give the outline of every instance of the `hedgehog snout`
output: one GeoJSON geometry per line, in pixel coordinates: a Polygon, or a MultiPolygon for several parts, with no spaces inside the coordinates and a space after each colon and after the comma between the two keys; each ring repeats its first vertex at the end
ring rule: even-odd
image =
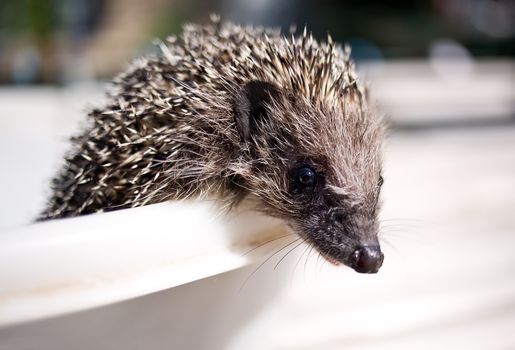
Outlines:
{"type": "Polygon", "coordinates": [[[384,257],[379,245],[366,245],[357,247],[353,252],[350,260],[352,268],[356,271],[360,273],[377,273],[382,265],[384,257]]]}

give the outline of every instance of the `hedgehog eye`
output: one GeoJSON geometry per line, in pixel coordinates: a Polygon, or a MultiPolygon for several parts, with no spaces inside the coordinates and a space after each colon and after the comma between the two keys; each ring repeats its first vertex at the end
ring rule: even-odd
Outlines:
{"type": "Polygon", "coordinates": [[[298,169],[296,176],[296,180],[298,184],[302,187],[313,187],[315,183],[316,178],[316,174],[314,170],[309,167],[305,166],[298,169]]]}
{"type": "Polygon", "coordinates": [[[380,175],[379,177],[378,184],[379,187],[383,187],[382,186],[384,182],[383,176],[380,175]]]}

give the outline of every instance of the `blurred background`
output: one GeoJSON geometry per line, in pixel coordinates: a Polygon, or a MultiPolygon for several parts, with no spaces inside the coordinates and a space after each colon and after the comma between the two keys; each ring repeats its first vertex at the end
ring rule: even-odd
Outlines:
{"type": "MultiPolygon", "coordinates": [[[[212,348],[242,349],[515,349],[515,126],[515,0],[356,1],[274,0],[145,0],[1,0],[0,5],[0,125],[0,231],[29,223],[41,208],[48,193],[48,181],[60,164],[68,136],[77,132],[87,110],[94,105],[101,105],[107,82],[126,67],[131,58],[157,51],[152,39],[179,33],[184,22],[207,23],[213,11],[235,22],[280,27],[287,31],[291,23],[307,27],[323,40],[329,31],[336,41],[350,43],[363,78],[370,82],[372,94],[392,125],[386,149],[383,222],[381,235],[386,257],[384,268],[375,276],[364,276],[323,263],[303,245],[284,258],[278,269],[274,267],[283,253],[262,266],[257,274],[281,275],[286,286],[221,346],[212,348]]],[[[33,348],[22,341],[26,333],[42,344],[58,334],[70,320],[66,318],[43,331],[17,329],[0,339],[0,349],[33,348]]],[[[83,317],[84,330],[78,338],[96,337],[107,329],[118,336],[148,332],[144,322],[124,329],[113,327],[116,317],[94,326],[83,317]]],[[[161,311],[166,295],[138,301],[137,313],[148,320],[161,311]]],[[[152,325],[154,348],[164,347],[158,338],[167,332],[166,324],[152,325]]]]}
{"type": "Polygon", "coordinates": [[[150,0],[143,2],[135,0],[3,0],[0,6],[0,84],[61,84],[88,79],[109,79],[123,67],[128,60],[155,49],[150,39],[179,33],[182,25],[187,22],[208,22],[208,13],[217,12],[227,19],[243,23],[287,28],[293,23],[303,27],[306,23],[318,37],[324,37],[329,31],[337,41],[350,43],[354,50],[354,58],[360,61],[381,61],[395,59],[434,59],[452,57],[470,60],[477,58],[511,58],[515,54],[514,33],[515,4],[511,0],[438,0],[417,2],[397,0],[386,3],[381,1],[241,0],[202,1],[198,0],[150,0]]]}

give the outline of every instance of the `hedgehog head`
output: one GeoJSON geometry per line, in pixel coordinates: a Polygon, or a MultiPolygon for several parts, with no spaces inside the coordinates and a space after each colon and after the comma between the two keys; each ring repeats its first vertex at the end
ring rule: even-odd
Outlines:
{"type": "Polygon", "coordinates": [[[378,227],[379,195],[382,183],[381,168],[381,145],[383,137],[383,121],[368,104],[364,90],[356,83],[339,90],[330,99],[331,103],[312,99],[300,90],[296,91],[269,82],[256,80],[245,83],[236,99],[235,106],[236,125],[243,145],[242,154],[233,169],[238,169],[238,182],[254,196],[258,198],[259,209],[267,214],[282,218],[306,241],[311,244],[328,260],[336,264],[343,263],[359,272],[376,273],[380,267],[384,258],[377,239],[378,227]]]}

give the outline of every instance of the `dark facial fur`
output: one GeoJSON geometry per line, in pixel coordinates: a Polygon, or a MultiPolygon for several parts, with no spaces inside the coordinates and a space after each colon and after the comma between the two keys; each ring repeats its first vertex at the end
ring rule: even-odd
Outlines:
{"type": "Polygon", "coordinates": [[[75,139],[62,172],[53,182],[53,196],[40,219],[72,216],[192,197],[216,196],[229,209],[245,198],[255,204],[256,209],[284,220],[301,236],[329,260],[343,263],[360,272],[377,272],[383,260],[377,240],[383,122],[368,103],[365,89],[358,81],[348,53],[330,41],[321,44],[305,33],[297,37],[285,38],[279,32],[215,22],[212,26],[186,26],[180,38],[170,38],[168,45],[161,44],[162,56],[142,58],[116,80],[110,104],[90,113],[91,126],[75,139]]]}

